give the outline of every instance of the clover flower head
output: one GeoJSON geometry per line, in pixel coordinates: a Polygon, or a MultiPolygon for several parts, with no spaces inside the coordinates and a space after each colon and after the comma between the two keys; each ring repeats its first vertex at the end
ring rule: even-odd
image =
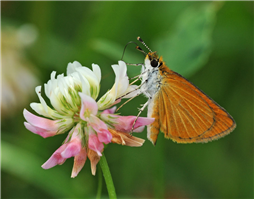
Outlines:
{"type": "MultiPolygon", "coordinates": [[[[41,103],[31,103],[30,105],[33,110],[44,117],[39,117],[24,109],[23,113],[27,122],[24,122],[25,127],[32,132],[45,138],[68,132],[68,135],[63,143],[41,167],[47,169],[63,164],[69,157],[74,157],[74,163],[71,177],[75,177],[83,167],[88,156],[91,163],[92,174],[95,175],[96,171],[96,166],[99,161],[103,151],[105,144],[114,143],[131,146],[142,146],[144,140],[130,135],[131,129],[136,116],[121,116],[115,113],[116,107],[109,108],[115,104],[118,97],[134,89],[136,86],[130,86],[126,72],[127,72],[126,64],[120,60],[118,65],[112,66],[116,76],[114,86],[96,102],[100,90],[101,72],[100,67],[96,64],[92,64],[92,70],[82,65],[76,61],[67,65],[67,77],[62,74],[56,76],[56,71],[52,71],[50,80],[44,85],[45,95],[49,98],[52,108],[47,105],[41,94],[41,86],[36,87],[36,92],[41,103]]],[[[134,126],[134,132],[141,132],[146,124],[147,126],[155,120],[152,118],[145,118],[139,117],[134,126]]]]}

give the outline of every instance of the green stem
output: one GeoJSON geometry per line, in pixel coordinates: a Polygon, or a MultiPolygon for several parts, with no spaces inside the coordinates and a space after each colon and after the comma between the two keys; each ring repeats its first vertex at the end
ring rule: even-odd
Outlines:
{"type": "Polygon", "coordinates": [[[96,199],[100,199],[101,198],[102,186],[102,172],[100,167],[98,170],[98,187],[97,192],[96,199]]]}
{"type": "Polygon", "coordinates": [[[117,198],[116,194],[115,189],[111,175],[107,162],[106,158],[104,154],[104,152],[101,157],[99,162],[101,167],[102,171],[105,181],[107,187],[108,193],[110,199],[115,199],[117,198]]]}

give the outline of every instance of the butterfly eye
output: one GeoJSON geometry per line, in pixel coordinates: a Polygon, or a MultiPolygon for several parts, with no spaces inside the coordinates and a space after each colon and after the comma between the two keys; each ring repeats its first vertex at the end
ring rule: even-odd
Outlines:
{"type": "Polygon", "coordinates": [[[158,61],[153,59],[151,62],[151,66],[153,67],[157,67],[158,65],[158,61]]]}

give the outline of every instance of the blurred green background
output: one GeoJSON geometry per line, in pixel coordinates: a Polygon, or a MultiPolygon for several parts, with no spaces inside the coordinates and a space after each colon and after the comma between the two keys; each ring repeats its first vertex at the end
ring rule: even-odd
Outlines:
{"type": "MultiPolygon", "coordinates": [[[[121,59],[124,47],[130,41],[135,41],[137,36],[141,37],[151,49],[163,56],[168,66],[186,77],[227,110],[236,119],[237,127],[230,135],[217,141],[205,144],[178,144],[165,139],[161,133],[155,147],[146,138],[146,131],[136,135],[147,140],[141,148],[134,148],[113,144],[109,144],[105,152],[119,198],[253,198],[253,35],[253,2],[93,2],[1,2],[2,76],[1,133],[1,186],[2,198],[94,198],[97,194],[99,165],[97,168],[97,175],[92,177],[89,160],[75,179],[70,178],[73,162],[73,158],[67,160],[63,165],[44,171],[41,166],[61,144],[66,135],[61,135],[45,139],[30,132],[23,126],[24,119],[22,115],[23,108],[30,110],[29,103],[39,101],[34,91],[35,86],[42,85],[49,79],[51,71],[55,70],[58,74],[65,73],[67,64],[76,60],[85,66],[90,67],[92,63],[98,63],[102,70],[102,80],[100,96],[110,89],[114,81],[114,74],[111,66],[121,59]]],[[[120,109],[122,115],[137,115],[139,105],[147,100],[141,95],[120,109]]],[[[135,45],[131,43],[126,50],[124,60],[129,63],[143,63],[144,56],[135,49],[135,45]]],[[[128,65],[128,76],[139,75],[140,68],[128,65]]],[[[107,197],[107,191],[103,180],[102,197],[107,197]]],[[[145,111],[141,116],[147,116],[145,111]]]]}

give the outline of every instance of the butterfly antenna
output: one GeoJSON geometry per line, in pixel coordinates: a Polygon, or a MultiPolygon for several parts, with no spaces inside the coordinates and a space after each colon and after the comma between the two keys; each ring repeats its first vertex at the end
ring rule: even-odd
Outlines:
{"type": "Polygon", "coordinates": [[[125,45],[121,59],[122,60],[123,60],[124,54],[126,49],[129,44],[133,43],[137,45],[139,44],[135,43],[137,42],[131,41],[129,42],[125,45]]]}
{"type": "Polygon", "coordinates": [[[136,46],[136,49],[141,52],[146,56],[148,54],[138,46],[136,46]]]}
{"type": "Polygon", "coordinates": [[[137,40],[141,42],[151,53],[153,52],[145,43],[140,37],[137,37],[137,40]]]}
{"type": "MultiPolygon", "coordinates": [[[[121,60],[123,60],[124,54],[126,49],[128,45],[132,43],[136,44],[136,49],[141,52],[146,56],[147,54],[145,51],[140,48],[136,42],[132,41],[131,41],[127,43],[124,48],[123,54],[121,60]]],[[[142,44],[146,46],[146,48],[147,48],[151,51],[145,44],[142,44]]]]}

